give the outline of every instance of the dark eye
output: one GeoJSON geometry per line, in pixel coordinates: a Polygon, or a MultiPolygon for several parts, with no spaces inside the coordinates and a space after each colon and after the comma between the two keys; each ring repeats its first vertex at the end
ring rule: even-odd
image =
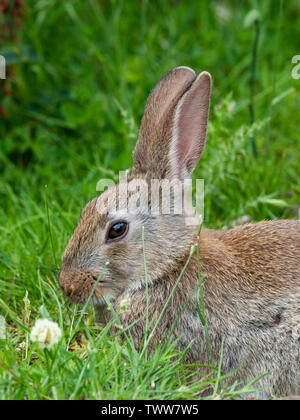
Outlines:
{"type": "Polygon", "coordinates": [[[127,234],[128,230],[128,223],[121,221],[116,223],[115,223],[109,228],[107,236],[107,240],[109,241],[122,238],[127,234]]]}

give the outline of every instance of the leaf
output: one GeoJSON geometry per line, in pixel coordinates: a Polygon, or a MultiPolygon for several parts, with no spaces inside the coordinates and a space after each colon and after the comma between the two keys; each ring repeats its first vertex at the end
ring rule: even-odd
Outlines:
{"type": "Polygon", "coordinates": [[[258,202],[270,205],[274,205],[272,206],[283,208],[288,207],[288,205],[286,201],[280,199],[276,199],[268,197],[259,197],[258,200],[258,202]]]}
{"type": "Polygon", "coordinates": [[[51,320],[51,319],[50,315],[48,311],[44,305],[41,305],[39,309],[39,312],[42,318],[45,319],[51,320]]]}
{"type": "Polygon", "coordinates": [[[288,89],[283,92],[272,100],[271,105],[273,106],[280,102],[282,100],[287,96],[295,92],[295,89],[291,87],[291,88],[288,89]]]}
{"type": "Polygon", "coordinates": [[[24,44],[20,44],[20,51],[21,51],[23,55],[25,60],[30,62],[41,61],[41,59],[37,53],[37,51],[32,46],[24,44]]]}

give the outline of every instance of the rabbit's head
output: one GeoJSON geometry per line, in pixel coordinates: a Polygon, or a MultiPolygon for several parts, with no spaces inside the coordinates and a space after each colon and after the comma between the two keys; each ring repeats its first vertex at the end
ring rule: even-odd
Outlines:
{"type": "Polygon", "coordinates": [[[59,282],[65,294],[77,303],[84,303],[90,295],[98,279],[100,278],[91,301],[96,305],[104,305],[104,295],[113,300],[126,289],[138,289],[145,281],[145,268],[149,284],[168,272],[172,272],[188,253],[196,239],[197,229],[194,224],[186,223],[186,218],[191,216],[189,207],[183,206],[182,211],[175,211],[176,198],[182,198],[184,191],[179,189],[185,179],[190,177],[203,151],[205,145],[211,86],[211,77],[206,71],[196,76],[194,71],[186,67],[178,67],[165,75],[154,88],[148,99],[133,157],[133,166],[129,175],[116,186],[111,186],[98,197],[89,202],[82,212],[80,219],[64,253],[59,282]],[[164,208],[164,185],[168,186],[172,182],[164,208]],[[142,238],[142,230],[144,234],[144,248],[142,238]]]}

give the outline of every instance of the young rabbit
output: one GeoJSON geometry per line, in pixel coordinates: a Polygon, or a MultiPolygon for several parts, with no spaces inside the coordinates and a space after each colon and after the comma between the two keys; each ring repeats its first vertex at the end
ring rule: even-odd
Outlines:
{"type": "MultiPolygon", "coordinates": [[[[133,157],[133,167],[127,179],[110,188],[86,205],[64,254],[59,281],[62,289],[67,296],[77,303],[85,303],[107,262],[109,262],[92,298],[93,303],[98,306],[105,318],[109,319],[110,313],[106,308],[103,296],[108,297],[117,313],[123,299],[130,299],[130,308],[122,317],[122,326],[134,324],[130,330],[137,347],[144,337],[147,312],[152,326],[158,318],[178,278],[190,256],[191,249],[199,240],[199,257],[206,317],[213,355],[218,360],[223,339],[223,371],[228,372],[238,369],[233,379],[245,384],[268,372],[258,383],[263,389],[260,395],[264,397],[272,395],[298,395],[300,391],[300,221],[288,220],[246,224],[227,231],[213,231],[203,227],[198,238],[198,225],[187,222],[187,212],[180,214],[149,211],[149,208],[157,210],[158,202],[153,203],[149,197],[141,202],[140,208],[132,214],[128,209],[128,199],[121,202],[120,197],[127,191],[134,195],[135,187],[141,180],[149,186],[152,179],[183,180],[191,176],[205,146],[211,87],[211,76],[206,71],[197,75],[188,67],[178,67],[166,74],[157,84],[148,99],[133,157]],[[147,295],[142,239],[143,226],[147,270],[148,300],[147,295]],[[119,205],[117,209],[108,200],[115,195],[119,205]]],[[[193,341],[186,357],[187,362],[210,364],[210,357],[203,327],[197,312],[198,258],[195,252],[185,270],[159,323],[151,342],[152,350],[175,326],[173,337],[178,339],[177,348],[182,351],[193,341]]]]}

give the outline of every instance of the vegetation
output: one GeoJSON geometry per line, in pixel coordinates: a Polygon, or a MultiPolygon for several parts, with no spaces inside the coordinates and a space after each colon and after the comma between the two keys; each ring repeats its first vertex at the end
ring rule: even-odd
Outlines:
{"type": "Polygon", "coordinates": [[[292,78],[292,57],[299,54],[300,22],[300,6],[298,0],[233,1],[199,1],[43,0],[12,1],[8,3],[2,0],[0,4],[0,53],[6,57],[8,78],[0,82],[0,308],[6,327],[6,335],[0,322],[0,399],[198,399],[203,389],[209,388],[209,398],[233,398],[251,388],[227,387],[218,365],[211,368],[211,374],[200,381],[191,378],[193,367],[185,365],[175,346],[160,348],[153,356],[134,350],[129,341],[121,345],[116,337],[109,337],[109,328],[96,324],[93,310],[69,304],[63,297],[57,281],[62,254],[84,204],[96,194],[96,182],[103,177],[117,178],[118,171],[129,167],[146,98],[151,88],[164,73],[179,65],[210,71],[214,79],[214,85],[207,148],[194,176],[205,179],[205,225],[216,228],[233,225],[241,217],[247,215],[253,220],[300,217],[300,140],[299,131],[300,109],[300,81],[292,78]],[[43,350],[29,340],[30,331],[37,318],[48,318],[58,323],[63,331],[63,339],[52,350],[43,350]]]}

